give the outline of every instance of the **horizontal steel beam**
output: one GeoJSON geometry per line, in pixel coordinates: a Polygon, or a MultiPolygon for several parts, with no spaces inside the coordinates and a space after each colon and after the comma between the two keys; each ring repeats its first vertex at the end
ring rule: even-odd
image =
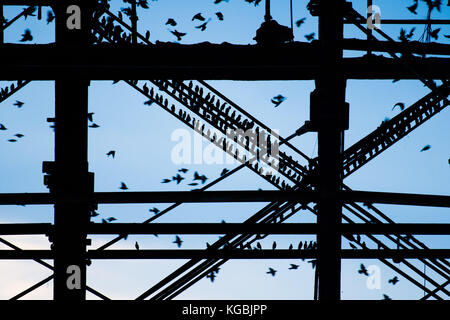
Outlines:
{"type": "MultiPolygon", "coordinates": [[[[94,235],[95,234],[229,234],[233,233],[240,234],[289,234],[293,235],[298,234],[316,234],[318,229],[316,223],[263,223],[252,224],[246,223],[139,223],[92,223],[87,226],[86,233],[94,235]]],[[[412,223],[386,224],[369,224],[359,223],[357,224],[342,224],[340,231],[343,235],[350,234],[392,234],[396,233],[403,234],[450,235],[450,224],[424,224],[420,223],[416,224],[412,223]]],[[[49,235],[54,229],[54,225],[47,223],[43,223],[17,224],[11,223],[9,224],[0,224],[0,235],[25,235],[36,234],[49,235]]]]}
{"type": "Polygon", "coordinates": [[[443,55],[450,56],[450,44],[432,43],[424,43],[416,41],[404,42],[380,41],[370,41],[358,39],[344,39],[342,43],[344,50],[372,51],[373,52],[394,52],[401,53],[408,52],[406,53],[424,54],[443,55]]]}
{"type": "MultiPolygon", "coordinates": [[[[137,203],[170,203],[181,202],[192,203],[237,202],[259,202],[288,201],[296,203],[305,203],[316,202],[320,199],[317,191],[258,191],[238,190],[236,191],[205,191],[201,192],[193,191],[167,191],[145,192],[97,192],[88,197],[74,194],[73,196],[56,198],[55,196],[49,193],[22,193],[0,194],[0,205],[6,205],[53,204],[59,201],[63,203],[75,204],[85,202],[102,204],[137,203]]],[[[450,207],[450,196],[442,195],[435,195],[400,193],[357,191],[341,191],[337,195],[343,203],[356,202],[377,203],[403,205],[427,206],[442,207],[450,207]]]]}
{"type": "MultiPolygon", "coordinates": [[[[83,55],[79,55],[79,49],[59,47],[53,45],[25,45],[7,44],[1,47],[2,55],[0,62],[0,80],[28,79],[33,80],[52,80],[69,74],[73,76],[91,80],[136,79],[193,79],[216,80],[307,80],[316,79],[320,72],[319,47],[316,43],[296,43],[274,48],[266,48],[254,45],[204,44],[185,45],[170,43],[155,45],[132,47],[120,47],[116,45],[105,45],[83,48],[83,55]],[[267,56],[272,57],[268,63],[267,56]]],[[[344,58],[342,64],[342,69],[346,78],[351,79],[416,79],[418,73],[427,78],[439,79],[446,78],[450,72],[450,58],[419,58],[408,61],[409,69],[390,58],[376,57],[367,58],[344,58]]]]}
{"type": "MultiPolygon", "coordinates": [[[[87,253],[87,258],[92,259],[175,259],[207,259],[211,258],[228,259],[315,259],[318,251],[314,249],[308,250],[203,250],[174,249],[168,250],[118,250],[89,250],[87,253]]],[[[450,258],[450,249],[410,250],[393,250],[389,249],[381,250],[358,250],[344,249],[339,256],[343,259],[371,259],[388,258],[407,259],[430,258],[450,258]]],[[[18,260],[37,259],[50,260],[54,258],[54,252],[50,250],[0,250],[0,260],[18,260]]]]}

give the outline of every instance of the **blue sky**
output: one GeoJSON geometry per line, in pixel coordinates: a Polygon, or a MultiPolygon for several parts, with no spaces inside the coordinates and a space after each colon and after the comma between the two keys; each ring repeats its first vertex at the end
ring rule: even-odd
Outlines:
{"type": "MultiPolygon", "coordinates": [[[[95,191],[119,191],[120,182],[125,182],[131,191],[191,190],[187,183],[195,170],[208,176],[210,182],[219,176],[223,168],[233,169],[238,164],[174,164],[170,155],[177,142],[170,139],[174,131],[188,128],[154,103],[150,108],[142,103],[147,99],[123,82],[113,85],[108,81],[94,81],[89,88],[89,108],[100,127],[89,131],[89,169],[96,174],[95,191]],[[180,185],[160,183],[162,179],[172,177],[180,167],[188,168],[187,178],[180,185]],[[116,159],[105,157],[108,150],[116,150],[116,159]]],[[[0,104],[0,120],[9,130],[0,132],[0,192],[48,192],[43,185],[42,161],[53,160],[53,133],[45,119],[54,115],[54,82],[37,80],[0,104]],[[16,143],[7,142],[16,132],[26,135],[16,143]],[[26,104],[20,109],[12,105],[17,99],[26,104]]],[[[345,180],[346,185],[357,190],[404,192],[450,195],[450,169],[448,163],[450,156],[450,111],[446,109],[345,180]],[[433,147],[427,152],[418,152],[427,143],[433,147]]],[[[170,16],[178,22],[177,30],[188,33],[180,43],[188,44],[200,42],[254,44],[253,37],[263,18],[264,5],[256,7],[241,0],[232,0],[214,6],[213,0],[182,1],[178,0],[150,1],[150,10],[140,10],[139,31],[151,30],[151,42],[176,40],[164,23],[170,16]],[[199,12],[212,19],[203,33],[190,18],[199,12]],[[224,22],[214,18],[217,11],[224,13],[224,22]]],[[[314,272],[307,262],[291,260],[242,260],[226,262],[214,283],[205,278],[178,297],[184,299],[312,299],[314,272]],[[269,266],[279,271],[275,278],[265,274],[269,266]],[[288,270],[289,263],[299,263],[299,270],[288,270]]],[[[278,129],[282,136],[288,136],[309,119],[309,94],[314,88],[314,81],[259,81],[255,82],[207,81],[214,87],[273,129],[278,129]],[[279,93],[288,99],[275,109],[269,100],[279,93]]],[[[350,130],[346,131],[345,146],[349,146],[376,128],[384,118],[394,116],[398,111],[391,110],[395,103],[401,101],[408,106],[430,92],[418,81],[378,81],[348,80],[347,100],[350,104],[350,130]]],[[[111,298],[133,299],[185,261],[150,261],[95,261],[88,269],[88,284],[111,298]]],[[[384,293],[395,299],[417,299],[424,293],[399,275],[400,282],[394,287],[386,282],[396,274],[377,260],[344,260],[342,264],[342,299],[381,299],[384,293]],[[360,264],[380,266],[383,286],[378,291],[366,288],[366,278],[357,273],[360,264]]],[[[156,221],[159,222],[242,222],[265,204],[211,204],[182,205],[156,221]]],[[[50,271],[31,261],[0,261],[0,299],[6,299],[49,275],[50,271]]],[[[396,222],[427,222],[450,223],[449,209],[380,205],[380,209],[396,222]]],[[[46,25],[46,7],[41,22],[35,18],[21,19],[5,32],[5,42],[17,43],[25,28],[30,28],[34,37],[32,43],[48,43],[54,41],[54,23],[46,25]]],[[[53,222],[52,206],[2,206],[0,210],[0,222],[53,222]]],[[[120,222],[140,222],[152,216],[148,209],[155,206],[162,210],[169,205],[99,205],[99,216],[94,221],[113,216],[120,222]]],[[[274,188],[248,169],[235,174],[210,190],[255,189],[260,188],[269,190],[274,188]]],[[[133,248],[136,241],[145,249],[160,248],[175,249],[172,235],[162,236],[131,236],[111,248],[133,248]]],[[[305,8],[307,1],[294,1],[294,21],[306,16],[306,23],[294,31],[295,41],[305,41],[304,35],[317,31],[317,18],[311,17],[305,8]]],[[[415,18],[405,7],[413,3],[409,1],[373,1],[381,8],[382,18],[415,18]]],[[[310,133],[293,139],[291,143],[312,158],[317,155],[317,137],[310,133]]],[[[5,238],[24,248],[49,248],[48,241],[44,237],[13,236],[5,238]]],[[[270,236],[260,242],[267,249],[276,240],[280,249],[302,240],[314,240],[311,236],[270,236]]],[[[289,0],[272,1],[272,15],[280,24],[289,25],[289,0]]],[[[186,236],[182,248],[204,248],[206,240],[211,243],[217,236],[186,236]]],[[[450,237],[418,237],[432,248],[449,248],[450,237]]],[[[52,290],[50,282],[24,298],[50,299],[52,290]]],[[[315,222],[313,214],[300,212],[288,222],[315,222]]],[[[409,30],[411,26],[381,26],[383,30],[396,39],[401,27],[409,30]]],[[[344,36],[351,38],[363,38],[363,33],[347,25],[344,36]]],[[[7,7],[4,16],[11,20],[23,7],[7,7]]],[[[96,248],[113,237],[94,236],[92,248],[96,248]]],[[[443,6],[441,13],[433,12],[433,18],[449,18],[450,8],[443,6]]],[[[353,1],[353,7],[365,16],[365,1],[353,1]]],[[[426,18],[425,4],[420,1],[417,18],[426,18]]],[[[450,32],[448,26],[441,26],[440,42],[449,42],[443,35],[450,32]]],[[[111,11],[116,12],[124,4],[113,0],[111,11]]],[[[414,40],[419,38],[424,27],[418,26],[414,40]]],[[[204,141],[202,145],[205,149],[209,144],[204,141]]],[[[415,263],[422,271],[423,264],[415,263]]],[[[0,81],[2,87],[9,82],[0,81]]],[[[349,247],[344,239],[343,247],[349,247]]]]}

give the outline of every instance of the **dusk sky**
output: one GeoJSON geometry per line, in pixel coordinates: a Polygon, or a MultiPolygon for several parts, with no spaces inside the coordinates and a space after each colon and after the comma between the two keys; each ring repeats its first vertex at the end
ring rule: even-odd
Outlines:
{"type": "MultiPolygon", "coordinates": [[[[118,192],[122,181],[132,191],[189,191],[194,172],[206,175],[208,183],[219,177],[224,168],[231,170],[240,164],[218,152],[217,162],[210,164],[204,156],[213,148],[180,121],[155,104],[143,105],[147,98],[122,81],[113,85],[111,81],[92,81],[89,88],[89,111],[94,113],[93,121],[101,127],[89,129],[89,170],[95,173],[95,191],[118,192]],[[174,162],[173,151],[180,142],[176,137],[180,132],[190,137],[191,162],[179,164],[174,162]],[[180,168],[189,169],[181,183],[161,183],[162,179],[174,177],[180,168]],[[202,152],[201,161],[194,164],[195,152],[202,152]],[[117,151],[114,159],[105,154],[111,150],[117,151]]],[[[42,162],[54,160],[54,133],[45,119],[54,116],[54,81],[34,81],[0,104],[0,121],[7,129],[0,132],[0,193],[49,192],[43,184],[42,162]],[[18,132],[24,135],[15,142],[9,142],[18,132]],[[20,109],[14,104],[17,100],[25,103],[20,109]]],[[[450,112],[447,108],[346,179],[343,183],[355,190],[415,193],[450,195],[450,112]],[[429,144],[431,149],[421,152],[422,147],[429,144]]],[[[215,5],[213,0],[149,0],[149,9],[138,8],[138,29],[142,35],[149,29],[151,43],[176,41],[170,29],[187,33],[180,43],[188,44],[208,41],[212,43],[255,44],[253,38],[264,18],[264,0],[257,6],[242,0],[228,0],[215,5]],[[200,23],[191,19],[199,12],[209,21],[205,31],[196,28],[200,23]],[[178,23],[175,27],[164,24],[171,17],[178,23]],[[220,21],[215,12],[222,12],[224,20],[220,21]]],[[[313,299],[314,271],[308,261],[293,260],[243,260],[229,261],[222,266],[214,282],[204,278],[178,296],[177,299],[313,299]],[[275,278],[266,273],[270,267],[277,270],[275,278]],[[300,265],[297,270],[288,270],[291,263],[300,265]]],[[[309,96],[315,81],[206,81],[212,86],[283,137],[289,136],[309,119],[309,96]],[[288,98],[275,109],[270,99],[280,94],[288,98]]],[[[345,148],[350,146],[378,127],[385,118],[391,118],[400,112],[394,105],[400,101],[409,106],[430,92],[419,80],[347,80],[347,100],[350,104],[350,129],[345,132],[345,148]]],[[[88,268],[88,285],[113,299],[133,299],[181,265],[186,260],[96,260],[88,268]]],[[[419,299],[425,293],[377,260],[342,260],[342,299],[378,300],[385,294],[394,299],[419,299]],[[361,262],[367,267],[374,265],[380,267],[381,289],[371,289],[366,286],[367,277],[358,273],[361,262]],[[401,280],[394,286],[387,281],[395,276],[401,280]]],[[[267,203],[209,203],[205,204],[183,204],[154,222],[243,222],[267,203]]],[[[51,274],[50,270],[32,261],[0,261],[0,299],[8,299],[51,274]]],[[[395,222],[450,223],[449,209],[408,206],[375,205],[395,222]]],[[[54,42],[54,22],[45,22],[49,8],[44,7],[42,21],[35,17],[21,18],[5,31],[5,43],[19,43],[25,28],[31,30],[34,39],[26,44],[54,42]]],[[[142,222],[154,214],[148,210],[154,207],[162,210],[171,204],[126,205],[100,205],[94,223],[113,216],[120,222],[142,222]]],[[[0,223],[22,223],[53,222],[53,206],[0,206],[0,223]]],[[[243,169],[209,190],[276,190],[273,186],[250,170],[243,169]]],[[[112,249],[134,249],[136,241],[142,249],[176,249],[175,235],[132,235],[114,245],[112,249]]],[[[415,16],[407,8],[414,0],[374,0],[384,19],[403,18],[426,18],[426,4],[421,0],[415,16]]],[[[305,35],[317,32],[317,17],[312,17],[306,9],[307,0],[293,0],[294,22],[306,16],[305,23],[299,27],[294,26],[295,41],[306,42],[305,35]]],[[[50,245],[45,236],[6,236],[1,237],[24,249],[48,249],[50,245]]],[[[291,243],[296,247],[299,241],[315,240],[314,236],[270,236],[260,241],[263,248],[270,249],[274,240],[280,249],[287,249],[291,243]]],[[[310,157],[317,157],[317,135],[313,132],[290,140],[294,146],[310,157]]],[[[182,249],[198,249],[218,239],[218,235],[180,235],[183,240],[182,249]]],[[[290,25],[289,0],[272,0],[272,17],[283,25],[290,25]]],[[[450,248],[450,236],[416,236],[430,248],[450,248]]],[[[25,299],[52,299],[52,281],[22,298],[25,299]]],[[[316,217],[307,211],[300,211],[286,222],[316,222],[316,217]]],[[[401,27],[409,31],[413,26],[382,26],[382,30],[397,40],[401,27]]],[[[450,19],[450,10],[445,0],[440,12],[433,10],[431,18],[450,19]]],[[[345,38],[365,38],[364,34],[349,24],[345,29],[345,38]]],[[[442,25],[437,42],[449,44],[450,27],[442,25]]],[[[4,9],[5,18],[10,20],[25,8],[11,6],[4,9]]],[[[91,236],[94,250],[115,236],[91,236]]],[[[366,1],[353,0],[353,6],[361,15],[366,15],[366,1]]],[[[114,13],[127,5],[121,1],[112,0],[110,10],[114,13]]],[[[419,40],[424,30],[424,25],[417,25],[412,40],[419,40]]],[[[426,268],[426,274],[442,284],[444,278],[426,268]]],[[[345,56],[362,56],[366,52],[345,52],[345,56]]],[[[424,271],[423,263],[410,260],[420,271],[424,271]]],[[[10,81],[0,81],[0,88],[10,85],[10,81]]],[[[377,248],[371,241],[366,240],[369,248],[377,248]]],[[[348,241],[343,239],[343,248],[349,248],[348,241]]],[[[413,275],[403,264],[399,268],[413,275]]],[[[134,57],[117,57],[118,61],[134,57]]],[[[0,250],[8,248],[0,242],[0,250]]],[[[97,298],[88,294],[89,299],[97,298]]]]}

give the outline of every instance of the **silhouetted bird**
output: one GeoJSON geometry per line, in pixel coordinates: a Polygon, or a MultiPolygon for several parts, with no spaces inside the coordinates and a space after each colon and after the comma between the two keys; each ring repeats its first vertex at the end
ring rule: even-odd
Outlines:
{"type": "Polygon", "coordinates": [[[163,179],[161,183],[168,183],[172,181],[171,179],[163,179]]]}
{"type": "Polygon", "coordinates": [[[229,0],[215,0],[214,4],[218,4],[222,2],[222,1],[229,2],[229,0]]]}
{"type": "Polygon", "coordinates": [[[294,264],[290,264],[289,270],[294,270],[299,268],[299,265],[294,264]]]}
{"type": "Polygon", "coordinates": [[[278,270],[272,269],[274,268],[269,267],[269,271],[265,272],[268,274],[271,274],[272,276],[276,276],[275,275],[277,271],[278,270]]]}
{"type": "Polygon", "coordinates": [[[278,95],[274,97],[271,100],[271,101],[274,105],[274,107],[278,107],[280,104],[286,100],[286,99],[287,98],[282,95],[278,95]]]}
{"type": "Polygon", "coordinates": [[[123,190],[127,190],[128,189],[127,185],[123,182],[121,182],[121,185],[119,189],[123,190]]]}
{"type": "Polygon", "coordinates": [[[214,280],[216,276],[214,273],[215,272],[210,272],[212,273],[209,273],[206,277],[210,279],[212,283],[213,281],[214,283],[214,280]]]}
{"type": "Polygon", "coordinates": [[[224,19],[224,17],[222,13],[220,12],[216,12],[216,15],[220,21],[223,21],[224,19]]]}
{"type": "Polygon", "coordinates": [[[91,128],[99,128],[100,126],[98,124],[94,123],[88,126],[91,128]]]}
{"type": "Polygon", "coordinates": [[[13,143],[18,141],[15,139],[9,139],[8,142],[12,142],[13,143]]]}
{"type": "Polygon", "coordinates": [[[24,42],[33,40],[33,37],[31,33],[30,29],[25,29],[24,34],[22,34],[22,39],[19,41],[24,42]]]}
{"type": "Polygon", "coordinates": [[[176,36],[178,41],[181,41],[182,40],[182,36],[183,37],[187,34],[185,33],[179,32],[176,30],[172,31],[169,31],[175,36],[176,36]]]}
{"type": "Polygon", "coordinates": [[[415,3],[412,5],[406,8],[410,11],[410,12],[416,15],[417,15],[416,8],[417,10],[418,4],[418,0],[415,0],[415,3]]]}
{"type": "Polygon", "coordinates": [[[169,18],[165,24],[167,25],[176,26],[177,24],[178,23],[174,20],[175,19],[169,18]]]}
{"type": "Polygon", "coordinates": [[[190,183],[187,185],[192,186],[196,186],[199,184],[197,183],[190,183]]]}
{"type": "Polygon", "coordinates": [[[403,111],[405,107],[404,103],[400,102],[396,103],[392,109],[393,111],[395,108],[395,107],[399,106],[401,111],[403,111]]]}
{"type": "Polygon", "coordinates": [[[178,181],[177,182],[178,185],[182,180],[186,179],[179,174],[175,175],[177,176],[172,177],[173,182],[174,181],[178,181]]]}
{"type": "Polygon", "coordinates": [[[113,217],[110,217],[106,219],[108,222],[116,221],[117,219],[113,217]]]}
{"type": "Polygon", "coordinates": [[[275,240],[272,245],[272,249],[275,250],[277,246],[277,244],[275,240]]]}
{"type": "Polygon", "coordinates": [[[150,209],[149,210],[149,211],[155,213],[153,214],[158,214],[160,211],[158,208],[154,207],[150,209]]]}
{"type": "Polygon", "coordinates": [[[136,250],[139,250],[140,248],[138,243],[136,240],[135,245],[136,250]]]}
{"type": "Polygon", "coordinates": [[[392,283],[393,285],[397,285],[396,284],[399,280],[397,276],[392,277],[394,278],[388,280],[388,283],[392,283]]]}
{"type": "Polygon", "coordinates": [[[383,300],[392,300],[388,295],[384,294],[383,295],[383,300]]]}
{"type": "Polygon", "coordinates": [[[7,130],[7,129],[4,125],[0,123],[0,130],[7,130]]]}
{"type": "Polygon", "coordinates": [[[258,243],[257,241],[257,245],[256,245],[259,250],[262,250],[262,247],[259,241],[258,243]]]}
{"type": "Polygon", "coordinates": [[[205,31],[207,26],[207,25],[211,19],[207,20],[209,21],[206,21],[200,25],[195,27],[196,28],[202,30],[200,31],[205,31]]]}
{"type": "Polygon", "coordinates": [[[90,216],[93,217],[100,216],[98,215],[100,214],[95,211],[91,211],[90,216]]]}
{"type": "Polygon", "coordinates": [[[54,11],[48,10],[47,13],[47,24],[51,23],[55,18],[55,16],[53,12],[54,11]]]}
{"type": "Polygon", "coordinates": [[[147,0],[138,0],[137,2],[137,6],[139,6],[143,8],[143,9],[147,9],[149,8],[147,0]]]}
{"type": "Polygon", "coordinates": [[[315,32],[311,32],[313,33],[307,34],[304,36],[306,40],[311,41],[315,39],[315,32]]]}
{"type": "Polygon", "coordinates": [[[220,176],[223,176],[229,172],[230,171],[226,168],[224,168],[221,173],[220,176]]]}
{"type": "Polygon", "coordinates": [[[438,33],[440,32],[441,28],[437,28],[430,32],[430,37],[435,38],[433,39],[438,40],[438,33]]]}
{"type": "Polygon", "coordinates": [[[184,168],[182,168],[178,170],[179,172],[186,173],[188,172],[188,169],[184,168]]]}
{"type": "Polygon", "coordinates": [[[18,133],[14,135],[18,138],[22,138],[25,136],[23,134],[19,133],[18,133]]]}
{"type": "Polygon", "coordinates": [[[108,157],[112,156],[110,157],[115,158],[115,153],[117,153],[113,150],[112,150],[107,153],[106,154],[108,157]]]}
{"type": "Polygon", "coordinates": [[[202,15],[201,13],[198,13],[194,15],[192,19],[192,21],[197,20],[201,21],[205,21],[205,19],[202,15]]]}
{"type": "Polygon", "coordinates": [[[363,265],[365,264],[361,264],[360,267],[360,269],[358,271],[359,274],[363,274],[367,276],[369,276],[368,272],[365,266],[363,265]]]}
{"type": "Polygon", "coordinates": [[[150,36],[150,32],[148,29],[145,34],[145,39],[148,40],[149,40],[150,36]]]}
{"type": "Polygon", "coordinates": [[[21,108],[24,104],[25,103],[18,100],[16,100],[16,102],[12,105],[19,107],[17,108],[21,108]]]}
{"type": "Polygon", "coordinates": [[[196,181],[194,180],[199,180],[203,183],[201,184],[204,184],[208,178],[204,175],[199,175],[197,171],[195,172],[194,173],[194,179],[192,180],[196,181]]]}
{"type": "Polygon", "coordinates": [[[93,118],[94,112],[91,112],[87,114],[88,119],[91,123],[93,120],[93,118]]]}
{"type": "Polygon", "coordinates": [[[431,149],[431,145],[428,144],[424,146],[420,151],[421,152],[426,151],[430,149],[431,149]]]}
{"type": "Polygon", "coordinates": [[[32,6],[24,10],[24,14],[23,15],[26,20],[28,16],[35,16],[34,12],[36,11],[36,7],[34,6],[32,6]]]}
{"type": "Polygon", "coordinates": [[[295,22],[296,26],[299,27],[305,22],[306,18],[305,16],[304,18],[302,18],[300,19],[295,22]]]}
{"type": "Polygon", "coordinates": [[[177,244],[178,248],[180,248],[182,244],[183,240],[182,242],[181,238],[177,235],[174,241],[172,242],[176,244],[177,244]]]}

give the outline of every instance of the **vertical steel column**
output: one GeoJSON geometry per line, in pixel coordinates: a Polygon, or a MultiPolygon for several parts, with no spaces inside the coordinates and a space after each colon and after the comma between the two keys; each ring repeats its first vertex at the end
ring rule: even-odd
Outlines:
{"type": "Polygon", "coordinates": [[[1,21],[0,36],[0,44],[3,44],[4,42],[4,32],[3,27],[4,23],[3,18],[4,18],[3,13],[3,6],[4,5],[0,4],[0,17],[1,21]]]}
{"type": "MultiPolygon", "coordinates": [[[[54,224],[55,222],[54,245],[55,256],[54,263],[54,300],[85,301],[86,277],[86,228],[89,221],[89,209],[87,204],[72,205],[65,202],[60,197],[77,197],[85,194],[90,191],[88,172],[87,152],[88,128],[87,120],[88,104],[88,80],[75,78],[68,74],[55,80],[55,158],[54,191],[56,198],[54,224]]],[[[86,1],[76,0],[59,0],[54,7],[56,19],[56,46],[78,51],[82,54],[83,47],[87,45],[90,11],[86,1]]]]}
{"type": "Polygon", "coordinates": [[[132,12],[131,16],[132,32],[132,44],[136,45],[137,43],[137,19],[138,21],[137,12],[137,5],[136,0],[133,0],[131,3],[131,8],[132,12]]]}
{"type": "Polygon", "coordinates": [[[271,15],[270,0],[266,0],[265,5],[265,17],[264,17],[266,22],[271,20],[272,19],[271,15]]]}
{"type": "Polygon", "coordinates": [[[316,82],[317,101],[315,107],[315,112],[318,117],[316,123],[318,131],[318,154],[319,164],[318,187],[320,198],[318,205],[319,210],[317,220],[319,230],[317,236],[318,250],[319,300],[333,302],[340,300],[340,278],[341,264],[340,259],[341,237],[338,231],[341,221],[342,206],[337,196],[337,192],[341,189],[342,180],[341,169],[341,154],[343,150],[343,132],[346,126],[347,116],[345,102],[345,80],[340,69],[342,57],[341,41],[343,37],[343,20],[342,13],[345,4],[344,0],[333,1],[329,0],[320,0],[319,5],[319,37],[321,52],[321,63],[319,76],[316,82]]]}

